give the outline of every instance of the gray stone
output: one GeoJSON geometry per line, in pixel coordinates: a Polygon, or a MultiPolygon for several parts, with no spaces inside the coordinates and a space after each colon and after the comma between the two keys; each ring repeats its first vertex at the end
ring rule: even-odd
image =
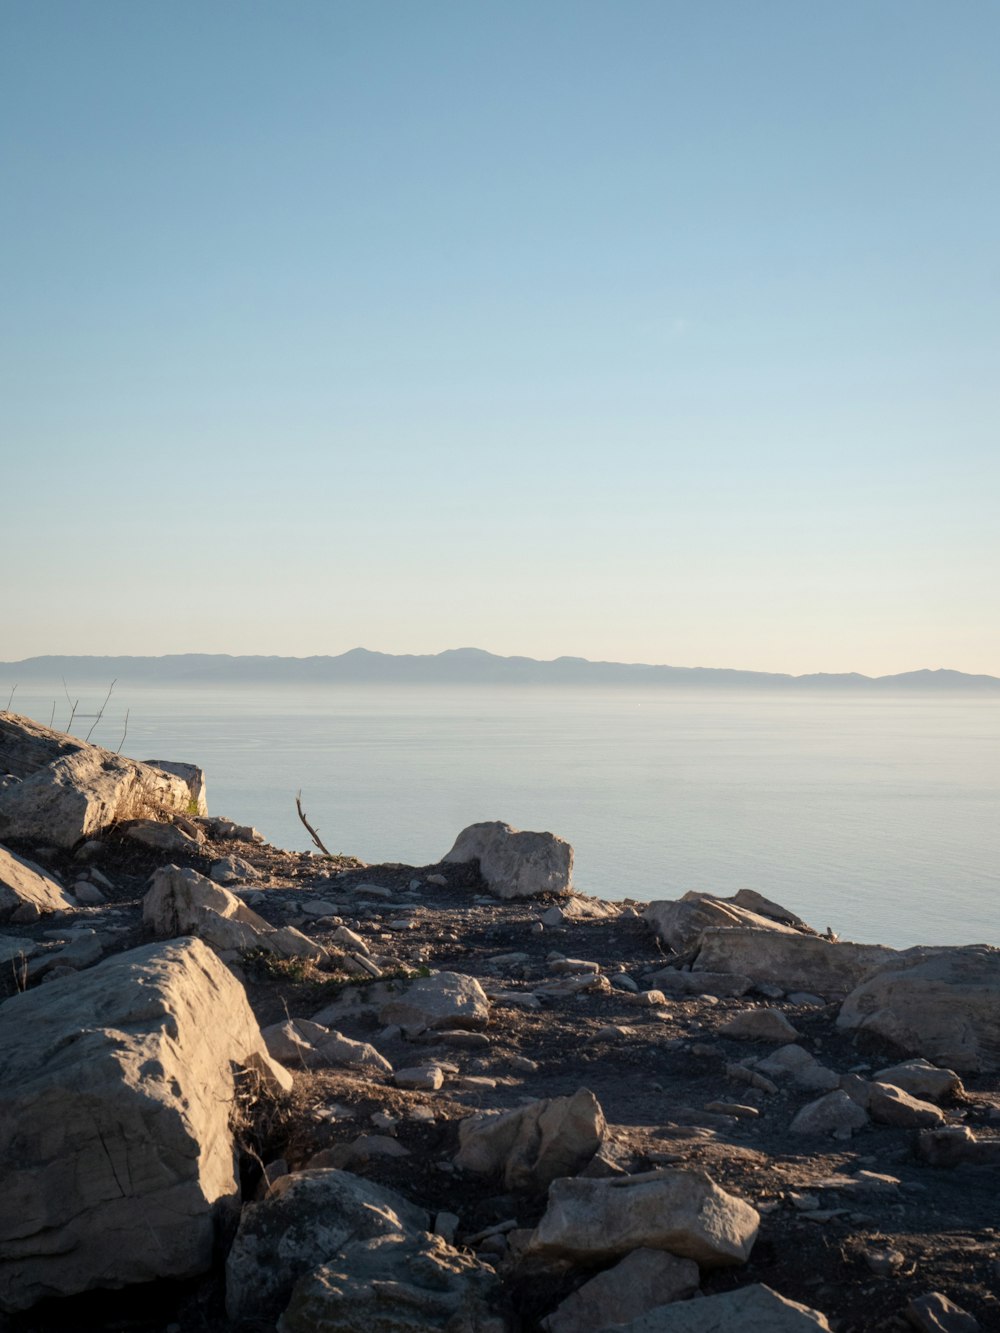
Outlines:
{"type": "Polygon", "coordinates": [[[761,1283],[733,1291],[662,1306],[626,1324],[615,1325],[615,1333],[818,1333],[830,1333],[830,1324],[821,1312],[783,1297],[761,1283]]]}
{"type": "Polygon", "coordinates": [[[759,1228],[759,1215],[753,1206],[721,1189],[704,1173],[694,1170],[667,1170],[604,1180],[558,1179],[550,1186],[547,1209],[527,1245],[527,1255],[590,1264],[620,1257],[638,1248],[664,1249],[708,1267],[745,1263],[759,1228]]]}
{"type": "Polygon", "coordinates": [[[143,900],[143,923],[150,932],[160,938],[171,938],[181,935],[195,935],[218,951],[243,951],[261,948],[280,957],[290,958],[299,957],[324,962],[329,956],[324,948],[290,926],[275,928],[248,907],[233,893],[192,870],[170,865],[157,870],[151,878],[151,886],[143,900]]]}
{"type": "Polygon", "coordinates": [[[551,1315],[542,1320],[542,1328],[548,1333],[597,1333],[635,1318],[654,1308],[692,1295],[699,1285],[699,1270],[696,1263],[661,1250],[641,1248],[634,1250],[618,1263],[589,1280],[563,1301],[551,1315]]]}
{"type": "Polygon", "coordinates": [[[963,1095],[964,1090],[960,1077],[952,1070],[939,1068],[922,1059],[916,1058],[876,1071],[874,1078],[877,1082],[892,1084],[913,1096],[932,1101],[939,1101],[949,1097],[963,1095]]]}
{"type": "Polygon", "coordinates": [[[494,896],[504,899],[529,898],[548,893],[568,894],[572,887],[573,849],[567,842],[551,833],[519,831],[506,824],[497,821],[471,825],[463,831],[442,861],[460,863],[478,860],[481,875],[494,896]]]}
{"type": "Polygon", "coordinates": [[[379,1021],[384,1024],[398,1024],[406,1035],[417,1035],[426,1029],[455,1028],[478,1030],[486,1027],[489,1020],[489,1001],[479,982],[473,978],[459,973],[444,972],[408,983],[402,991],[388,999],[379,1009],[379,1021]]]}
{"type": "Polygon", "coordinates": [[[869,1123],[868,1114],[843,1090],[837,1089],[808,1104],[799,1111],[789,1126],[789,1133],[805,1136],[848,1138],[857,1130],[869,1123]]]}
{"type": "Polygon", "coordinates": [[[896,960],[858,985],[845,999],[836,1023],[844,1029],[871,1031],[893,1042],[903,1050],[958,1072],[993,1072],[1000,1069],[1000,949],[984,944],[947,948],[914,948],[896,956],[896,960]]]}
{"type": "Polygon", "coordinates": [[[19,908],[26,905],[35,907],[40,914],[72,908],[73,904],[60,884],[39,865],[15,854],[5,847],[0,846],[0,919],[8,917],[19,908]]]}
{"type": "Polygon", "coordinates": [[[16,996],[0,1005],[0,1158],[7,1166],[0,1198],[0,1309],[23,1310],[45,1297],[197,1274],[211,1266],[219,1209],[237,1198],[236,1155],[230,1122],[235,1100],[234,1068],[246,1069],[275,1088],[290,1089],[292,1079],[268,1057],[242,987],[203,944],[191,939],[121,953],[90,969],[16,996]]]}
{"type": "Polygon", "coordinates": [[[982,1326],[975,1318],[940,1292],[930,1292],[910,1300],[904,1311],[907,1321],[921,1333],[978,1333],[982,1326]]]}
{"type": "Polygon", "coordinates": [[[886,1083],[871,1082],[869,1092],[868,1113],[876,1123],[905,1128],[932,1128],[943,1124],[946,1118],[940,1108],[931,1103],[914,1098],[897,1086],[886,1083]]]}
{"type": "Polygon", "coordinates": [[[226,1308],[230,1319],[274,1319],[286,1306],[296,1280],[336,1257],[351,1242],[413,1231],[427,1231],[430,1216],[393,1191],[338,1169],[317,1169],[285,1175],[276,1181],[262,1202],[244,1206],[237,1234],[226,1262],[226,1308]]]}
{"type": "Polygon", "coordinates": [[[780,1010],[769,1008],[747,1010],[735,1015],[719,1028],[720,1035],[755,1041],[786,1043],[795,1042],[800,1034],[780,1010]]]}
{"type": "Polygon", "coordinates": [[[589,1090],[581,1089],[573,1096],[545,1099],[507,1112],[486,1112],[463,1119],[459,1127],[459,1150],[454,1160],[458,1167],[480,1174],[502,1176],[506,1188],[516,1190],[543,1190],[558,1177],[572,1175],[587,1163],[599,1149],[606,1133],[606,1121],[597,1099],[589,1090]]]}
{"type": "MultiPolygon", "coordinates": [[[[723,898],[699,891],[690,891],[677,900],[663,900],[650,903],[642,914],[643,918],[668,947],[678,953],[684,952],[696,944],[703,930],[712,927],[727,929],[739,927],[794,934],[798,933],[799,928],[763,915],[740,903],[737,895],[730,898],[723,898]]],[[[722,971],[742,972],[747,970],[740,967],[715,969],[722,971]]]]}
{"type": "Polygon", "coordinates": [[[834,1071],[821,1064],[812,1054],[799,1045],[790,1044],[781,1047],[768,1056],[753,1062],[755,1068],[766,1075],[778,1078],[789,1078],[799,1087],[809,1090],[832,1090],[839,1086],[840,1076],[834,1071]]]}
{"type": "Polygon", "coordinates": [[[737,972],[749,976],[754,983],[775,983],[787,991],[805,990],[820,996],[842,996],[899,955],[887,946],[836,941],[820,936],[772,929],[705,929],[698,938],[693,970],[737,972]]]}
{"type": "Polygon", "coordinates": [[[670,968],[665,968],[647,977],[647,982],[668,996],[709,994],[721,998],[741,996],[751,989],[753,984],[748,976],[732,973],[688,972],[670,968]]]}
{"type": "Polygon", "coordinates": [[[205,776],[203,770],[196,765],[175,761],[147,760],[143,762],[150,767],[179,778],[187,785],[189,796],[189,801],[185,811],[189,814],[203,816],[207,815],[207,797],[205,776]]]}
{"type": "Polygon", "coordinates": [[[505,1333],[509,1324],[492,1310],[500,1298],[500,1283],[493,1268],[452,1246],[440,1236],[425,1233],[413,1235],[395,1234],[349,1243],[335,1258],[298,1280],[288,1307],[278,1323],[278,1333],[427,1333],[431,1330],[446,1330],[450,1333],[505,1333]]]}
{"type": "Polygon", "coordinates": [[[92,838],[116,822],[152,813],[186,809],[191,797],[185,780],[8,712],[0,713],[0,771],[8,771],[22,780],[0,791],[0,838],[19,839],[41,845],[71,848],[86,838],[92,838]]]}

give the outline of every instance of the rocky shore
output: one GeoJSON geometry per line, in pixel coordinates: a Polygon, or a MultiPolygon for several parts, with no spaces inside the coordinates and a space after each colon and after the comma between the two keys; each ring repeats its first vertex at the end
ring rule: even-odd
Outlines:
{"type": "Polygon", "coordinates": [[[473,825],[434,866],[366,865],[351,857],[285,852],[234,821],[209,815],[203,774],[185,763],[131,761],[9,713],[0,713],[0,1323],[4,1333],[225,1330],[229,1333],[532,1333],[746,1333],[1000,1330],[1000,949],[977,945],[900,950],[839,940],[755,892],[645,903],[587,898],[572,890],[572,848],[552,833],[520,833],[501,823],[473,825]]]}

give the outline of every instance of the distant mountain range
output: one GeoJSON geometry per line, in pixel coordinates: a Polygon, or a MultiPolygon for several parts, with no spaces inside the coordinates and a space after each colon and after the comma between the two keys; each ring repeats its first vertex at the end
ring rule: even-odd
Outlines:
{"type": "Polygon", "coordinates": [[[115,678],[122,684],[389,684],[612,686],[807,691],[1000,692],[1000,678],[948,670],[922,670],[872,678],[857,673],[793,675],[727,669],[599,662],[569,656],[545,662],[526,657],[502,657],[474,648],[448,650],[434,655],[393,655],[357,648],[337,656],[290,657],[183,654],[154,657],[106,656],[42,656],[0,665],[0,707],[6,707],[6,693],[13,685],[43,683],[108,684],[115,678]]]}

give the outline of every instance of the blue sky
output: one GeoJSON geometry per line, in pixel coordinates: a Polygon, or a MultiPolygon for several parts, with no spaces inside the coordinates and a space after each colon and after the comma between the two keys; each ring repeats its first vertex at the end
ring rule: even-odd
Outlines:
{"type": "Polygon", "coordinates": [[[998,491],[998,8],[993,3],[761,0],[490,3],[159,3],[8,0],[0,14],[0,140],[2,144],[0,374],[6,585],[0,659],[50,652],[338,652],[359,644],[400,653],[474,644],[494,651],[789,670],[891,671],[941,665],[1000,674],[998,491]]]}

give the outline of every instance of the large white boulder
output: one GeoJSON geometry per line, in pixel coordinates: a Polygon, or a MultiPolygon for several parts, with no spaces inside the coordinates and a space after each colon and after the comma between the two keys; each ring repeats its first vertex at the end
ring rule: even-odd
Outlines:
{"type": "Polygon", "coordinates": [[[601,1106],[592,1092],[581,1088],[575,1095],[542,1100],[507,1112],[485,1112],[465,1118],[459,1125],[459,1149],[454,1163],[461,1168],[480,1174],[502,1176],[506,1188],[516,1190],[544,1190],[558,1177],[572,1175],[589,1161],[599,1149],[606,1132],[606,1123],[601,1106]]]}
{"type": "Polygon", "coordinates": [[[456,1249],[438,1235],[422,1233],[407,1236],[401,1233],[354,1241],[331,1261],[298,1280],[288,1307],[278,1322],[278,1333],[430,1333],[434,1330],[448,1330],[452,1333],[506,1333],[508,1322],[491,1307],[500,1302],[500,1283],[494,1270],[471,1255],[456,1249]]]}
{"type": "Polygon", "coordinates": [[[758,1232],[760,1217],[755,1207],[721,1189],[707,1174],[696,1170],[666,1170],[609,1179],[557,1179],[550,1187],[546,1211],[526,1245],[528,1255],[595,1265],[641,1247],[666,1250],[708,1267],[745,1263],[758,1232]]]}
{"type": "Polygon", "coordinates": [[[0,1200],[0,1309],[23,1310],[45,1297],[195,1274],[211,1266],[218,1208],[237,1198],[236,1153],[230,1124],[235,1098],[234,1069],[248,1070],[273,1090],[289,1090],[292,1078],[268,1056],[242,986],[200,941],[185,940],[122,953],[84,972],[14,996],[0,1006],[0,1158],[6,1166],[0,1200]]]}
{"type": "Polygon", "coordinates": [[[384,1236],[427,1231],[431,1222],[427,1213],[395,1192],[339,1169],[312,1169],[277,1178],[262,1202],[245,1206],[226,1264],[226,1308],[230,1319],[273,1320],[287,1304],[296,1280],[337,1257],[351,1242],[384,1236]]]}
{"type": "Polygon", "coordinates": [[[549,893],[568,894],[572,888],[573,848],[568,842],[549,832],[519,831],[502,822],[494,821],[471,825],[462,831],[443,861],[461,863],[478,861],[481,874],[492,894],[502,899],[530,898],[549,893]]]}
{"type": "Polygon", "coordinates": [[[958,1072],[993,1072],[1000,1069],[1000,949],[985,944],[933,949],[914,948],[897,955],[895,961],[860,983],[844,1000],[836,1023],[842,1028],[873,1032],[893,1042],[903,1050],[958,1072]]]}
{"type": "Polygon", "coordinates": [[[184,935],[196,936],[218,951],[243,951],[262,948],[280,957],[324,961],[329,955],[323,947],[292,927],[274,927],[244,904],[239,897],[189,868],[168,865],[155,871],[143,901],[143,923],[147,930],[158,938],[173,938],[184,935]]]}
{"type": "Polygon", "coordinates": [[[0,837],[68,848],[124,819],[154,816],[163,811],[186,811],[192,803],[191,790],[183,777],[135,761],[4,711],[0,715],[0,771],[22,779],[0,790],[0,837]]]}
{"type": "Polygon", "coordinates": [[[37,908],[40,913],[71,909],[76,905],[66,895],[61,885],[38,865],[15,854],[5,847],[0,846],[0,919],[7,917],[19,907],[29,905],[37,908]]]}

